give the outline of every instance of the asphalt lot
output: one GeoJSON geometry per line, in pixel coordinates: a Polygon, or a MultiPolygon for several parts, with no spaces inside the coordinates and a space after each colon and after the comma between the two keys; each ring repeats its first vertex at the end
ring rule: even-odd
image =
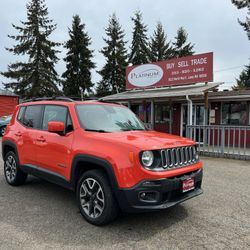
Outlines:
{"type": "Polygon", "coordinates": [[[6,184],[3,174],[3,164],[0,159],[0,249],[105,249],[228,249],[250,249],[250,162],[224,159],[208,158],[202,158],[204,165],[204,180],[203,184],[204,194],[166,211],[155,213],[123,216],[111,224],[104,227],[95,227],[82,220],[75,202],[75,197],[73,193],[62,188],[36,178],[29,178],[26,185],[19,187],[11,187],[6,184]]]}

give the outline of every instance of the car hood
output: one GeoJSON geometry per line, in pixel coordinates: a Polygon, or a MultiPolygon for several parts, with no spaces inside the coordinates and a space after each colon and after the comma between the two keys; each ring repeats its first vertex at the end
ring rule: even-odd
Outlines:
{"type": "Polygon", "coordinates": [[[174,135],[153,131],[127,131],[125,132],[103,133],[94,133],[90,132],[93,136],[99,139],[103,139],[110,142],[122,144],[123,143],[130,145],[136,146],[138,148],[142,150],[167,148],[184,146],[192,144],[195,142],[189,139],[174,135]]]}

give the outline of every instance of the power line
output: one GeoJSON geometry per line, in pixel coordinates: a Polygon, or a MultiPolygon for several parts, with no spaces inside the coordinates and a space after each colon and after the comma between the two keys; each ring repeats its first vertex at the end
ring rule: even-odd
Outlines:
{"type": "Polygon", "coordinates": [[[214,71],[214,73],[226,71],[231,71],[229,70],[240,68],[246,66],[244,65],[239,65],[241,66],[237,66],[223,69],[214,71]]]}

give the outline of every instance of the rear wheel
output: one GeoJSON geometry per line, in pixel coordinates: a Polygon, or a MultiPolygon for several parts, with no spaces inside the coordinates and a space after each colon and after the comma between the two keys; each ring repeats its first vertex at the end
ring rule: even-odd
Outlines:
{"type": "Polygon", "coordinates": [[[13,186],[15,186],[22,185],[25,181],[27,177],[27,174],[25,173],[20,169],[18,159],[15,153],[11,151],[7,153],[4,159],[4,172],[7,183],[13,186]]]}
{"type": "Polygon", "coordinates": [[[117,217],[118,211],[117,205],[111,188],[106,176],[102,171],[96,170],[91,170],[84,173],[80,179],[78,183],[77,192],[77,198],[80,211],[82,215],[86,220],[92,224],[97,225],[103,225],[109,223],[117,217]]]}

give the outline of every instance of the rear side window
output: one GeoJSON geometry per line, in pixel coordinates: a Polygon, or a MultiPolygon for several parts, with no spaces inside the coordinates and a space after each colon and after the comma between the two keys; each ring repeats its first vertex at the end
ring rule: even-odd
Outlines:
{"type": "Polygon", "coordinates": [[[48,105],[46,106],[45,106],[43,122],[42,125],[42,129],[47,131],[48,129],[48,122],[56,121],[58,122],[62,122],[65,124],[67,123],[67,119],[68,111],[66,107],[57,105],[48,105]]]}
{"type": "Polygon", "coordinates": [[[40,127],[42,112],[43,107],[40,105],[35,105],[33,106],[27,106],[26,109],[23,119],[23,121],[22,123],[26,126],[32,128],[40,128],[40,127]]]}

